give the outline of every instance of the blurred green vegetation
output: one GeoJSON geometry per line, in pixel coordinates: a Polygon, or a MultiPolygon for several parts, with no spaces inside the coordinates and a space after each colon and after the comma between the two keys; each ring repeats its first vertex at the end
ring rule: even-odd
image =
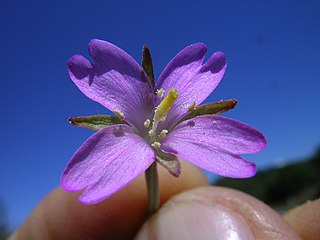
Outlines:
{"type": "Polygon", "coordinates": [[[295,163],[281,167],[258,172],[255,177],[248,179],[239,179],[221,178],[213,185],[229,187],[240,190],[249,194],[261,200],[280,212],[285,211],[297,205],[320,197],[320,146],[315,154],[311,157],[307,159],[298,161],[295,163]]]}
{"type": "Polygon", "coordinates": [[[7,224],[6,213],[5,215],[5,210],[1,201],[0,202],[0,240],[5,240],[9,236],[9,232],[7,224]]]}

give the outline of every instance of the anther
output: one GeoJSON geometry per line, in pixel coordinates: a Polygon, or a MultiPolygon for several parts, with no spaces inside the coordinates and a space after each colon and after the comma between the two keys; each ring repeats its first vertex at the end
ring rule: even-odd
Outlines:
{"type": "Polygon", "coordinates": [[[161,139],[163,138],[167,135],[168,131],[167,129],[166,129],[164,129],[160,132],[159,137],[161,139]]]}
{"type": "Polygon", "coordinates": [[[160,90],[159,88],[156,92],[156,93],[158,97],[159,98],[163,98],[165,90],[162,88],[160,90]]]}
{"type": "Polygon", "coordinates": [[[151,122],[150,119],[147,119],[144,123],[144,127],[147,128],[149,128],[151,122]]]}
{"type": "Polygon", "coordinates": [[[124,113],[122,113],[122,112],[118,110],[114,110],[113,112],[121,121],[124,117],[124,113]]]}
{"type": "Polygon", "coordinates": [[[155,135],[155,131],[151,129],[148,133],[150,137],[153,137],[155,135]]]}
{"type": "Polygon", "coordinates": [[[159,142],[155,142],[151,144],[151,146],[157,149],[159,149],[161,147],[161,143],[159,142]]]}

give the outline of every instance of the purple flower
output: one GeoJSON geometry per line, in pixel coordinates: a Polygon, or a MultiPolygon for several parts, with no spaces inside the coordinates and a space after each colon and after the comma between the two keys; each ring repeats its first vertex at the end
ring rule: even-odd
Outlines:
{"type": "Polygon", "coordinates": [[[155,161],[163,165],[174,175],[179,175],[180,171],[179,159],[186,160],[203,169],[224,176],[238,178],[252,177],[256,172],[255,164],[240,157],[240,155],[259,152],[265,147],[266,141],[263,135],[257,130],[240,122],[214,114],[200,114],[190,119],[185,117],[203,102],[218,85],[224,74],[226,67],[226,60],[223,53],[217,52],[212,55],[207,62],[203,63],[206,52],[206,46],[200,43],[188,46],[175,56],[162,72],[154,87],[140,65],[128,54],[113,44],[99,40],[92,40],[89,44],[89,52],[94,62],[93,64],[81,55],[74,55],[68,62],[68,69],[71,79],[86,96],[112,111],[122,120],[122,124],[118,124],[104,127],[91,136],[73,155],[62,176],[61,185],[64,190],[71,192],[84,190],[79,199],[83,204],[92,204],[102,201],[126,185],[143,172],[155,161]]]}

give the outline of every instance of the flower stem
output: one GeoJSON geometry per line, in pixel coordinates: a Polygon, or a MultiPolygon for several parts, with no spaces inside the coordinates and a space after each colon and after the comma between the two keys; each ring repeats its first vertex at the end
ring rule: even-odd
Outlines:
{"type": "Polygon", "coordinates": [[[150,167],[146,170],[145,174],[147,186],[148,196],[149,200],[148,201],[148,211],[150,215],[157,211],[159,207],[160,202],[159,199],[159,184],[158,180],[157,163],[155,160],[150,167]]]}

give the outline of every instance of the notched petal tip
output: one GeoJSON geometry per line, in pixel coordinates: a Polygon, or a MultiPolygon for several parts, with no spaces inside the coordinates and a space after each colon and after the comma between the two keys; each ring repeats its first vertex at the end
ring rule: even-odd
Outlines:
{"type": "MultiPolygon", "coordinates": [[[[93,39],[89,42],[88,47],[88,51],[94,61],[94,65],[101,64],[103,64],[106,59],[108,61],[108,58],[112,57],[116,57],[119,52],[123,52],[124,51],[115,45],[109,42],[97,39],[93,39]],[[112,54],[115,53],[117,54],[112,54]]],[[[110,65],[110,62],[108,62],[108,66],[110,65]]]]}
{"type": "Polygon", "coordinates": [[[207,50],[207,46],[203,43],[201,42],[197,42],[199,43],[195,43],[188,46],[185,48],[192,48],[199,51],[200,50],[205,51],[207,50]]]}
{"type": "Polygon", "coordinates": [[[234,169],[230,173],[228,170],[221,172],[217,171],[213,173],[229,178],[234,178],[243,179],[250,178],[255,176],[257,171],[255,163],[242,159],[246,162],[246,165],[241,167],[237,166],[237,164],[233,165],[234,169]],[[235,169],[238,169],[236,172],[235,169]]]}
{"type": "Polygon", "coordinates": [[[196,44],[192,44],[186,47],[180,52],[179,52],[175,58],[181,61],[182,59],[181,57],[183,57],[183,59],[186,63],[187,62],[193,61],[196,59],[200,59],[204,57],[207,51],[207,48],[205,44],[201,43],[194,43],[196,44]],[[188,60],[189,58],[189,61],[188,60]]]}
{"type": "Polygon", "coordinates": [[[86,58],[81,55],[75,55],[69,59],[67,63],[67,65],[68,71],[72,79],[72,75],[78,79],[82,79],[86,77],[91,74],[92,66],[90,62],[86,58]]]}
{"type": "Polygon", "coordinates": [[[78,199],[78,200],[81,204],[86,205],[91,205],[96,204],[102,201],[104,200],[98,201],[88,201],[84,199],[83,200],[80,196],[78,199]]]}
{"type": "Polygon", "coordinates": [[[267,146],[267,142],[266,138],[262,132],[255,128],[243,123],[239,122],[237,123],[240,124],[241,124],[244,130],[245,129],[247,133],[247,135],[246,136],[250,138],[251,138],[251,145],[248,145],[248,148],[246,148],[246,152],[241,153],[244,154],[250,154],[257,153],[261,151],[267,146]]]}
{"type": "Polygon", "coordinates": [[[202,62],[204,58],[207,51],[207,47],[202,43],[197,43],[190,45],[181,50],[169,63],[161,74],[157,83],[157,87],[159,87],[160,89],[161,82],[167,77],[176,69],[182,66],[188,65],[189,64],[193,62],[201,61],[202,62]]]}
{"type": "Polygon", "coordinates": [[[105,60],[106,56],[109,57],[113,57],[119,59],[130,56],[126,52],[117,46],[109,42],[103,40],[97,39],[93,39],[89,42],[88,47],[88,51],[90,55],[91,55],[95,62],[96,65],[97,63],[97,59],[99,63],[100,62],[105,60]],[[128,56],[123,56],[126,55],[128,56]]]}
{"type": "Polygon", "coordinates": [[[67,179],[71,177],[68,176],[68,168],[66,168],[63,172],[60,179],[60,187],[66,192],[77,192],[83,189],[78,187],[77,186],[71,183],[73,182],[67,179]]]}
{"type": "Polygon", "coordinates": [[[257,132],[257,141],[259,141],[260,146],[257,150],[257,152],[259,152],[263,150],[267,145],[267,140],[265,136],[260,131],[256,130],[257,132]]]}
{"type": "Polygon", "coordinates": [[[217,51],[219,52],[215,52],[203,66],[201,70],[203,72],[210,71],[213,73],[218,73],[225,69],[227,64],[227,61],[225,56],[223,52],[217,51]]]}
{"type": "MultiPolygon", "coordinates": [[[[232,166],[225,166],[224,168],[218,169],[212,173],[214,173],[225,177],[232,178],[240,178],[238,179],[250,178],[256,175],[257,170],[256,169],[256,165],[255,163],[242,158],[239,156],[234,155],[232,166]]],[[[210,172],[212,172],[210,170],[206,169],[210,172]]]]}
{"type": "Polygon", "coordinates": [[[78,199],[78,201],[84,205],[90,205],[99,203],[108,198],[109,196],[97,199],[93,199],[86,197],[88,196],[81,195],[78,199]]]}
{"type": "Polygon", "coordinates": [[[88,45],[88,51],[90,55],[94,57],[95,56],[99,57],[99,53],[100,54],[111,52],[114,50],[119,51],[124,51],[117,46],[109,42],[103,40],[97,39],[91,39],[88,45]]]}
{"type": "Polygon", "coordinates": [[[90,50],[100,46],[102,45],[109,44],[111,44],[107,42],[99,39],[93,39],[89,41],[88,47],[89,53],[90,51],[90,50]]]}
{"type": "Polygon", "coordinates": [[[256,164],[253,162],[247,161],[248,165],[246,169],[243,169],[241,174],[243,175],[241,176],[236,177],[238,178],[250,178],[256,175],[257,170],[256,169],[256,164]]]}

